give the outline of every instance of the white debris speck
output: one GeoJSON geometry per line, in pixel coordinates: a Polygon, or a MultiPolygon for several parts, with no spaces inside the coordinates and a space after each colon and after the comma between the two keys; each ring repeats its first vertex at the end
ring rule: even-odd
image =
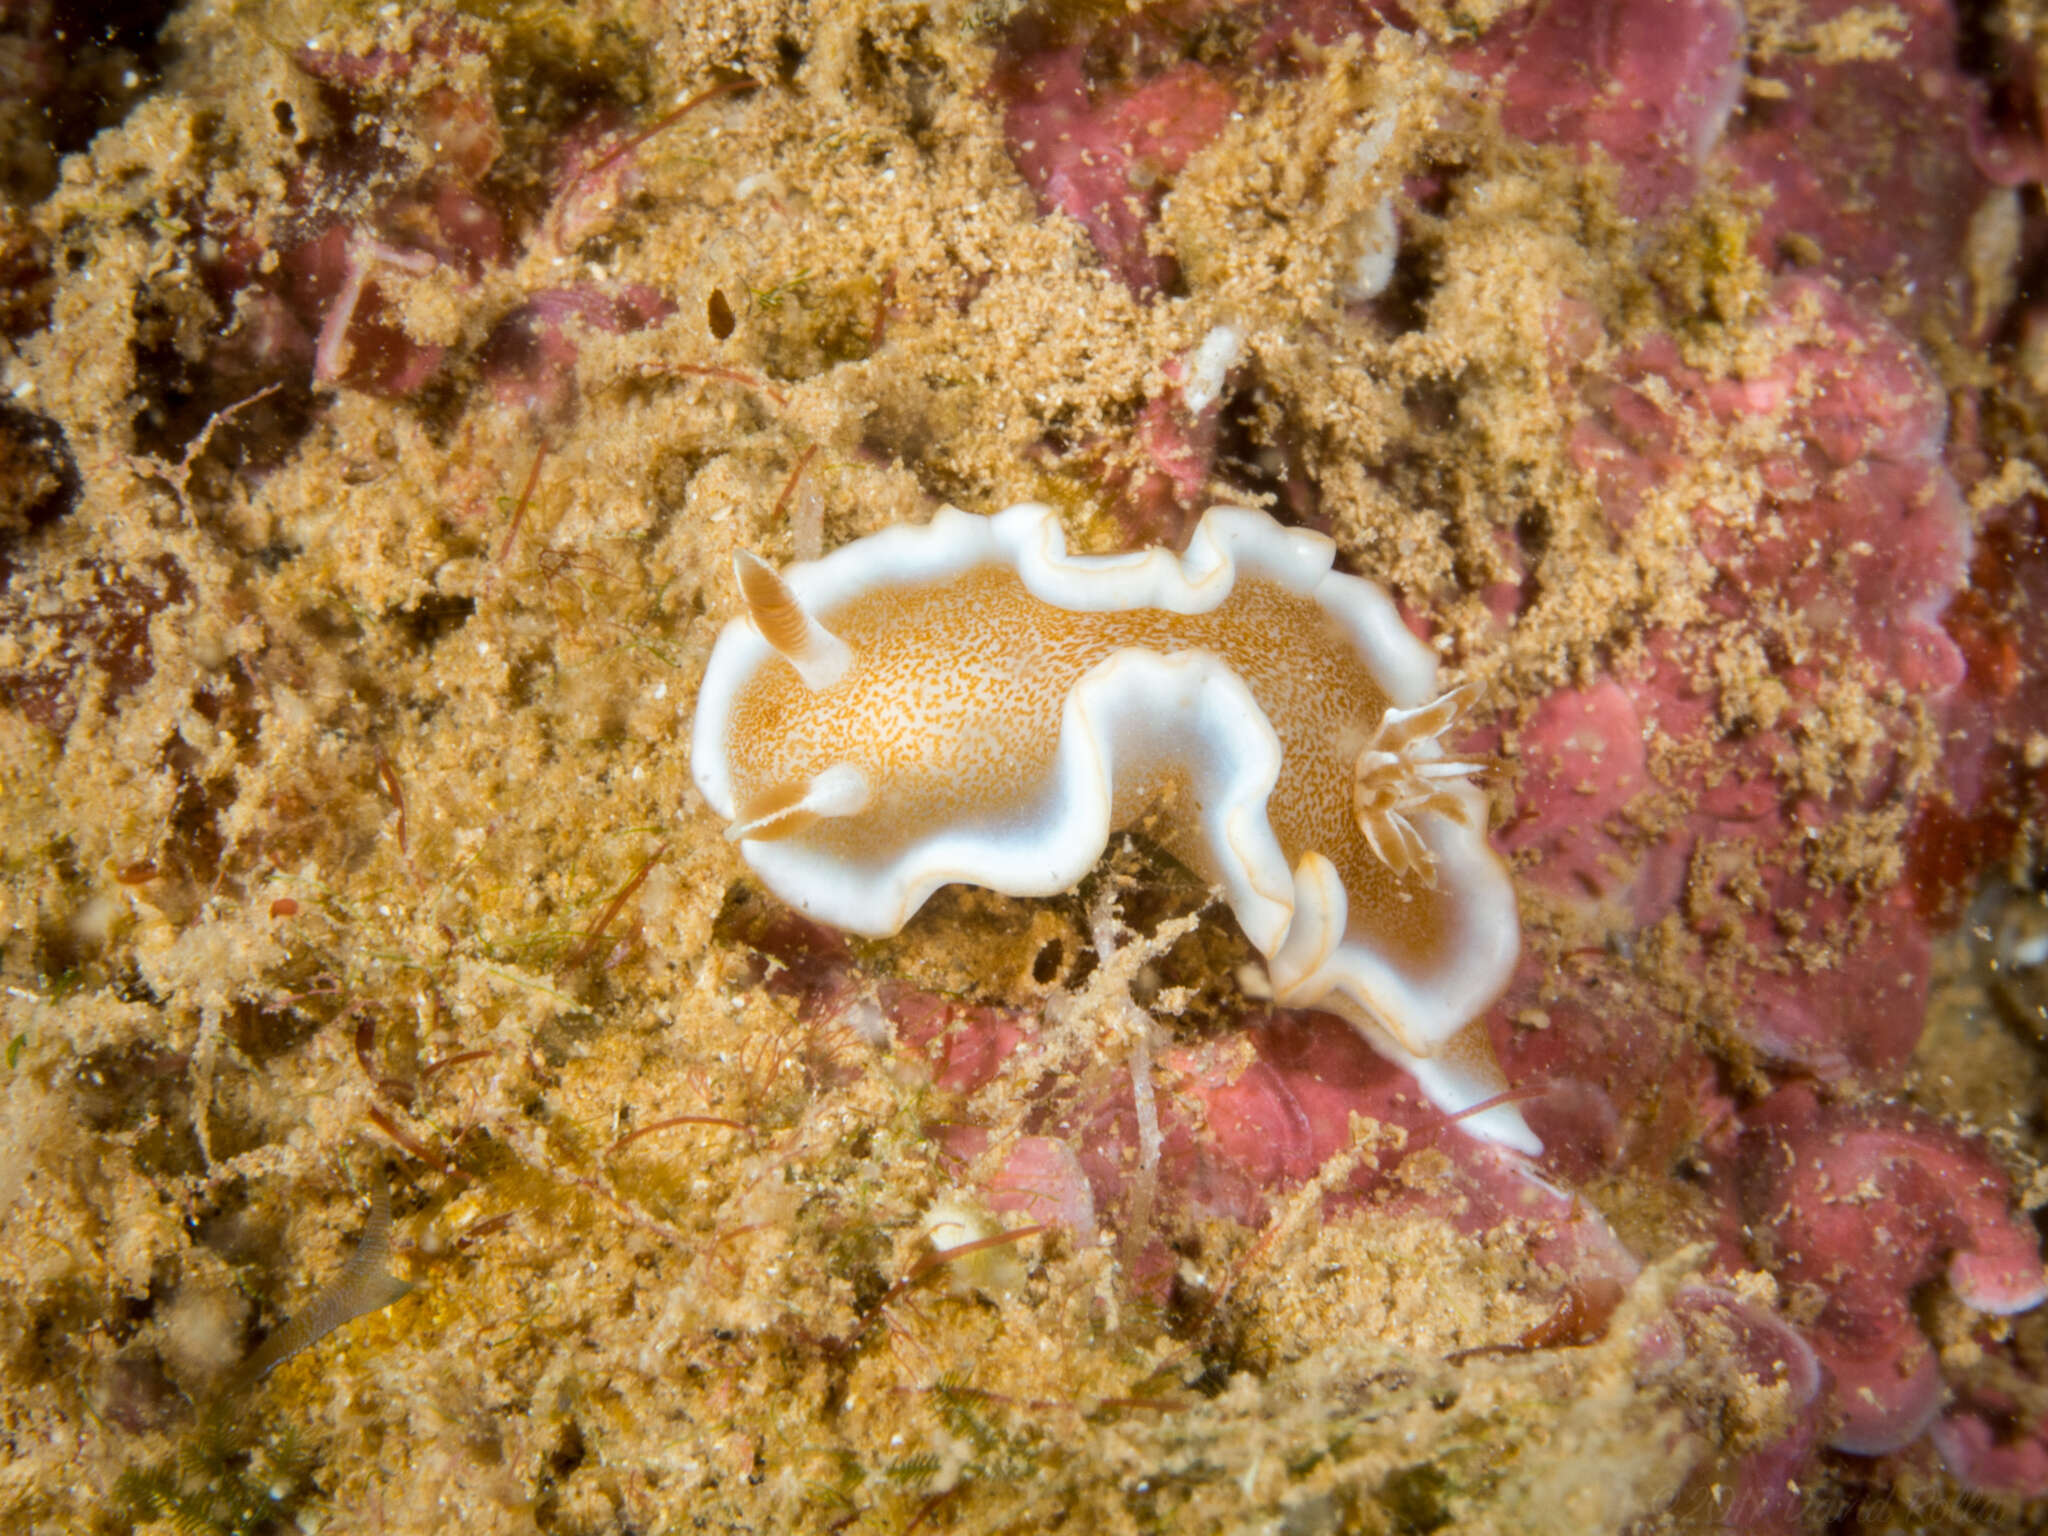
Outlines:
{"type": "Polygon", "coordinates": [[[1191,413],[1199,414],[1218,399],[1228,372],[1243,357],[1244,335],[1232,325],[1217,325],[1210,330],[1195,351],[1182,392],[1185,405],[1191,413]]]}
{"type": "MultiPolygon", "coordinates": [[[[926,1211],[920,1223],[924,1237],[936,1254],[944,1255],[967,1245],[1000,1236],[1004,1229],[1000,1223],[959,1191],[939,1197],[926,1211]]],[[[955,1292],[974,1290],[993,1295],[1020,1289],[1026,1277],[1024,1266],[1014,1250],[1004,1245],[975,1251],[948,1265],[955,1292]]]]}
{"type": "Polygon", "coordinates": [[[878,1049],[887,1047],[890,1041],[890,1024],[878,1002],[872,996],[855,999],[842,1014],[843,1021],[865,1044],[878,1049]]]}
{"type": "Polygon", "coordinates": [[[1351,244],[1350,272],[1340,285],[1344,299],[1354,301],[1376,298],[1386,290],[1393,278],[1399,249],[1399,227],[1391,197],[1384,197],[1371,208],[1353,218],[1347,226],[1347,235],[1351,244]]]}
{"type": "MultiPolygon", "coordinates": [[[[1347,301],[1369,300],[1384,292],[1393,278],[1399,243],[1399,226],[1390,190],[1347,221],[1339,237],[1343,273],[1339,281],[1340,296],[1347,301]]],[[[1379,172],[1399,125],[1398,113],[1389,111],[1376,116],[1360,140],[1350,162],[1350,181],[1363,191],[1379,172]]]]}
{"type": "Polygon", "coordinates": [[[1354,172],[1361,180],[1372,173],[1391,142],[1398,127],[1398,114],[1386,112],[1376,117],[1360,142],[1354,157],[1354,172]]]}

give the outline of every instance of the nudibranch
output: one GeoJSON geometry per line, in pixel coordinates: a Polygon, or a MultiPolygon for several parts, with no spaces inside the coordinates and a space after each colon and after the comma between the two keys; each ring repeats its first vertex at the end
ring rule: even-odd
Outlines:
{"type": "MultiPolygon", "coordinates": [[[[1071,889],[1103,854],[1111,831],[1156,811],[1151,834],[1221,889],[1266,966],[1276,1002],[1342,1014],[1447,1112],[1473,1111],[1505,1087],[1477,1017],[1505,985],[1520,948],[1512,881],[1485,838],[1485,800],[1439,742],[1461,699],[1438,694],[1435,655],[1406,629],[1385,591],[1333,569],[1333,542],[1241,508],[1210,509],[1180,556],[1168,551],[1073,557],[1052,509],[1027,503],[984,518],[946,507],[926,525],[891,528],[779,573],[748,553],[734,562],[745,613],[719,634],[698,700],[692,751],[693,778],[750,865],[777,896],[818,921],[875,938],[897,932],[937,888],[957,881],[1030,897],[1071,889]]],[[[1465,1116],[1466,1129],[1526,1152],[1541,1148],[1515,1107],[1503,1102],[1465,1116]]]]}

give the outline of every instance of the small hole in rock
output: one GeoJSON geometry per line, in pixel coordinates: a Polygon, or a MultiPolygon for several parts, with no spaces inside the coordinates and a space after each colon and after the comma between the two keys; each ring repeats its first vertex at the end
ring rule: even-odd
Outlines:
{"type": "Polygon", "coordinates": [[[1042,985],[1050,985],[1058,979],[1063,968],[1064,954],[1062,942],[1056,938],[1049,942],[1040,950],[1033,963],[1032,972],[1034,981],[1042,985]]]}

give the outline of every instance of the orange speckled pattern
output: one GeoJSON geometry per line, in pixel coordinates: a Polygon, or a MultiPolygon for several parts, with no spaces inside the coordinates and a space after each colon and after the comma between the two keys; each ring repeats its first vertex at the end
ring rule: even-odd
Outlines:
{"type": "MultiPolygon", "coordinates": [[[[1267,811],[1289,865],[1313,849],[1333,861],[1351,898],[1349,937],[1371,944],[1403,967],[1429,967],[1453,929],[1440,892],[1394,874],[1373,853],[1352,817],[1351,788],[1356,756],[1389,703],[1386,693],[1316,601],[1261,579],[1242,579],[1221,606],[1190,616],[1153,608],[1106,612],[1071,612],[1036,599],[1013,570],[991,563],[950,579],[872,591],[817,616],[853,650],[853,665],[841,683],[821,693],[807,690],[787,663],[769,660],[740,688],[731,717],[729,769],[741,817],[834,764],[851,763],[867,775],[874,797],[858,816],[812,823],[792,838],[861,862],[889,856],[944,828],[1034,819],[1057,789],[1055,763],[1064,701],[1082,676],[1121,648],[1140,648],[1164,654],[1203,650],[1221,657],[1248,687],[1280,738],[1284,762],[1267,811]]],[[[1164,786],[1118,784],[1118,821],[1130,821],[1164,786]]],[[[1198,838],[1168,833],[1176,852],[1203,863],[1198,838]]]]}

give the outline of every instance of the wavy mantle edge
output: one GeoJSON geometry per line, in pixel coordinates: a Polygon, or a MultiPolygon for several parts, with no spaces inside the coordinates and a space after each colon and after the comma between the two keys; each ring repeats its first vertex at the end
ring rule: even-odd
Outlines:
{"type": "MultiPolygon", "coordinates": [[[[1172,757],[1205,807],[1199,823],[1220,883],[1247,936],[1268,959],[1277,1003],[1338,1012],[1446,1112],[1460,1115],[1500,1093],[1500,1079],[1444,1054],[1444,1047],[1504,989],[1520,951],[1513,883],[1486,841],[1483,799],[1461,785],[1471,824],[1426,814],[1417,823],[1446,883],[1465,897],[1464,944],[1423,978],[1404,976],[1367,945],[1344,940],[1349,900],[1329,861],[1311,852],[1290,870],[1264,809],[1281,769],[1280,741],[1249,689],[1219,657],[1197,650],[1169,656],[1129,647],[1106,657],[1079,680],[1063,704],[1053,792],[1039,815],[929,837],[890,860],[854,867],[789,841],[742,840],[745,859],[778,898],[818,922],[874,938],[895,934],[940,886],[966,883],[1025,898],[1068,891],[1098,862],[1109,842],[1116,777],[1172,757]]],[[[880,587],[940,581],[989,564],[1009,567],[1041,602],[1075,612],[1149,607],[1190,615],[1219,607],[1243,574],[1315,601],[1348,639],[1397,708],[1418,708],[1436,695],[1436,656],[1404,626],[1389,596],[1371,582],[1333,571],[1335,545],[1321,534],[1284,528],[1259,511],[1214,507],[1198,523],[1183,556],[1163,549],[1107,556],[1071,556],[1054,510],[1028,502],[984,518],[945,506],[927,524],[892,527],[781,573],[793,592],[819,616],[880,587]]],[[[737,817],[724,724],[742,687],[777,655],[744,616],[721,629],[699,693],[692,739],[692,775],[707,804],[728,824],[737,817]]],[[[1542,1147],[1513,1103],[1465,1115],[1462,1129],[1532,1156],[1542,1147]]]]}

